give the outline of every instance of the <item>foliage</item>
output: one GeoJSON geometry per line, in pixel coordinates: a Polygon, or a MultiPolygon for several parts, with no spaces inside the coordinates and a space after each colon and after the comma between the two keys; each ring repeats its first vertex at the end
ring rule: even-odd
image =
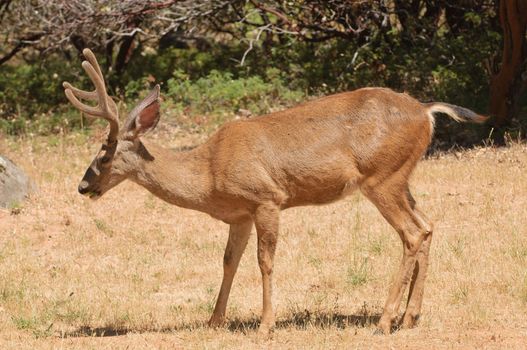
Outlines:
{"type": "Polygon", "coordinates": [[[42,64],[26,64],[2,66],[0,77],[0,129],[9,134],[18,134],[30,130],[41,133],[57,132],[78,127],[79,123],[78,114],[73,115],[63,104],[64,102],[62,80],[74,80],[75,70],[71,70],[69,62],[53,57],[51,57],[42,64]]]}
{"type": "Polygon", "coordinates": [[[254,76],[234,79],[232,73],[213,70],[206,76],[193,81],[181,70],[177,70],[173,73],[174,77],[168,80],[168,95],[181,111],[186,110],[190,114],[201,113],[205,114],[212,113],[232,113],[245,109],[257,114],[269,112],[271,108],[300,101],[303,96],[301,92],[287,89],[283,82],[280,71],[269,67],[265,82],[261,76],[254,76]]]}
{"type": "Polygon", "coordinates": [[[62,99],[61,93],[62,88],[58,79],[60,75],[63,78],[63,73],[67,72],[67,68],[63,65],[67,62],[61,61],[48,60],[45,65],[34,64],[10,66],[2,67],[2,73],[0,76],[0,110],[3,115],[17,112],[22,109],[26,114],[45,111],[51,106],[61,103],[62,99]]]}
{"type": "MultiPolygon", "coordinates": [[[[290,105],[309,96],[316,96],[368,86],[385,86],[408,93],[424,101],[436,100],[459,104],[484,113],[488,108],[489,74],[486,62],[499,48],[500,37],[496,11],[497,3],[491,0],[476,0],[460,3],[422,0],[409,2],[371,0],[355,4],[335,1],[267,2],[252,1],[184,2],[176,9],[170,1],[128,2],[119,13],[120,3],[105,0],[104,4],[94,9],[103,21],[114,19],[117,23],[84,28],[78,35],[84,36],[82,42],[94,48],[105,71],[110,93],[130,105],[155,83],[161,83],[168,110],[190,118],[206,115],[219,115],[211,120],[220,121],[246,108],[256,115],[290,105]],[[130,29],[138,29],[123,50],[126,19],[140,17],[138,22],[130,21],[130,29]],[[185,11],[190,17],[184,21],[180,15],[185,11]],[[102,27],[106,28],[110,35],[105,39],[102,27]],[[165,23],[160,18],[168,14],[169,21],[165,23]]],[[[56,126],[40,128],[38,132],[55,132],[82,125],[78,113],[63,113],[67,108],[60,83],[64,80],[72,80],[82,85],[87,83],[75,52],[79,45],[70,40],[60,40],[60,54],[55,46],[42,52],[56,52],[51,55],[37,55],[28,48],[22,58],[0,66],[0,128],[11,133],[29,131],[43,115],[56,126]]],[[[453,133],[451,122],[439,120],[436,136],[449,142],[468,143],[486,136],[487,130],[453,133]]]]}

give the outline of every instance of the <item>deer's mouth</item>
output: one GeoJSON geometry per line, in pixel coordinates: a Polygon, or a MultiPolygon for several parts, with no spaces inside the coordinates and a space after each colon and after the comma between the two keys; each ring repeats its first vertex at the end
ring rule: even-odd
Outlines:
{"type": "Polygon", "coordinates": [[[101,197],[101,192],[99,191],[91,191],[86,194],[90,199],[95,200],[101,197]]]}

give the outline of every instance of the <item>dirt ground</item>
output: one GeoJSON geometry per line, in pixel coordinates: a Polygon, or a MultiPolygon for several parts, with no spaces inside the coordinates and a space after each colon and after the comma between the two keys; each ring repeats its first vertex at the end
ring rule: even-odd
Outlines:
{"type": "MultiPolygon", "coordinates": [[[[258,340],[256,331],[261,305],[261,286],[254,232],[235,279],[228,307],[229,322],[225,328],[213,330],[206,327],[221,282],[223,249],[226,243],[228,226],[205,215],[166,204],[135,184],[123,183],[97,201],[89,201],[76,192],[78,182],[99,146],[95,136],[78,134],[43,138],[0,138],[0,152],[14,161],[37,181],[40,191],[28,201],[10,210],[0,211],[0,349],[97,349],[245,348],[322,349],[361,348],[455,349],[484,348],[527,349],[527,146],[520,143],[507,148],[462,151],[422,160],[412,179],[412,191],[419,205],[436,224],[422,315],[417,328],[382,336],[373,335],[393,275],[403,251],[398,236],[369,202],[359,192],[329,206],[295,208],[284,211],[276,257],[274,299],[278,324],[271,340],[258,340]]],[[[167,135],[161,132],[150,137],[170,148],[200,142],[203,137],[195,135],[167,135]]]]}

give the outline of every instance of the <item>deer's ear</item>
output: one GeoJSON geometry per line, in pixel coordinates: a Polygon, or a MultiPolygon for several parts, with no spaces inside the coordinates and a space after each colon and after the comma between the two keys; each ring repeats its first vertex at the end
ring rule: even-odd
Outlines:
{"type": "Polygon", "coordinates": [[[155,128],[160,118],[160,86],[156,85],[146,98],[145,98],[131,111],[125,124],[124,130],[127,137],[135,138],[155,128]]]}

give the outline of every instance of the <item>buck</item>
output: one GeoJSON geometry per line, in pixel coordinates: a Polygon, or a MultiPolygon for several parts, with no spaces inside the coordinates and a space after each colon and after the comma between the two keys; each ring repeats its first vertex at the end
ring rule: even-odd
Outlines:
{"type": "Polygon", "coordinates": [[[358,189],[371,201],[399,235],[403,245],[402,261],[391,285],[378,326],[379,332],[389,333],[397,319],[399,307],[406,288],[410,284],[406,309],[400,321],[402,327],[413,327],[420,314],[433,231],[432,223],[417,207],[409,189],[409,177],[430,143],[434,127],[434,115],[441,112],[458,121],[484,122],[487,118],[461,107],[444,103],[421,103],[410,96],[383,88],[366,88],[316,99],[293,108],[246,120],[226,123],[203,144],[191,150],[178,152],[162,148],[140,137],[156,127],[160,117],[160,85],[132,110],[121,129],[116,104],[106,91],[103,75],[94,55],[88,48],[82,52],[87,60],[81,64],[95,86],[95,91],[82,91],[65,82],[65,95],[75,107],[88,115],[109,121],[109,133],[99,152],[88,168],[78,188],[80,193],[95,200],[126,179],[136,182],[161,199],[178,206],[203,212],[230,225],[223,263],[223,278],[214,311],[209,322],[210,326],[220,326],[225,320],[226,306],[234,277],[254,224],[256,229],[258,261],[262,276],[263,294],[263,307],[259,332],[267,336],[276,323],[272,303],[272,285],[273,263],[279,230],[280,211],[291,207],[326,204],[343,198],[358,189]],[[79,99],[96,101],[96,107],[81,103],[79,99]]]}

